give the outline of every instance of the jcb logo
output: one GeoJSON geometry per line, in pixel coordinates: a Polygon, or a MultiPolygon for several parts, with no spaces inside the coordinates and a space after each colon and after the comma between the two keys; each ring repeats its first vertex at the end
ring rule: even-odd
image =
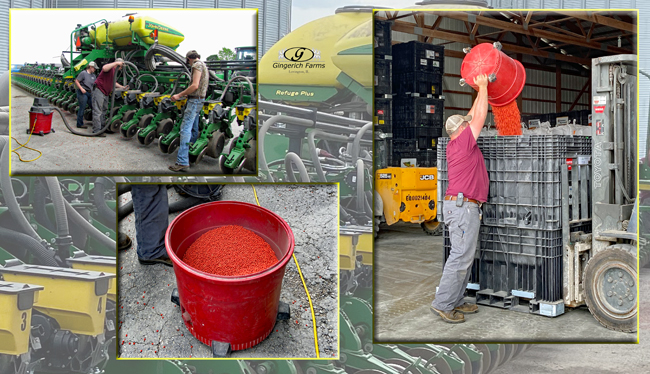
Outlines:
{"type": "Polygon", "coordinates": [[[435,175],[421,175],[420,180],[424,181],[429,180],[435,180],[435,175]]]}
{"type": "Polygon", "coordinates": [[[288,60],[295,62],[299,62],[308,61],[314,58],[314,53],[311,49],[303,47],[295,47],[286,50],[283,55],[288,60]]]}

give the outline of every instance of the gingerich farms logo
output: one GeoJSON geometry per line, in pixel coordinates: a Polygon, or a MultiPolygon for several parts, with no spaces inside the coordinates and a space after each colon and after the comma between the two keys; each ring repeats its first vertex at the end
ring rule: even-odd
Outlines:
{"type": "Polygon", "coordinates": [[[326,64],[321,61],[321,55],[320,50],[312,49],[304,47],[294,47],[278,51],[278,60],[273,63],[273,68],[287,70],[288,68],[290,73],[309,73],[309,69],[324,69],[326,64]]]}

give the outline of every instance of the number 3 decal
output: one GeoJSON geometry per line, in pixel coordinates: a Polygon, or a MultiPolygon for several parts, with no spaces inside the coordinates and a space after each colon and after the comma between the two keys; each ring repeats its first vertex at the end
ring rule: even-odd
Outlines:
{"type": "Polygon", "coordinates": [[[25,330],[27,326],[27,313],[25,312],[23,312],[21,318],[22,318],[21,331],[25,331],[25,330]]]}

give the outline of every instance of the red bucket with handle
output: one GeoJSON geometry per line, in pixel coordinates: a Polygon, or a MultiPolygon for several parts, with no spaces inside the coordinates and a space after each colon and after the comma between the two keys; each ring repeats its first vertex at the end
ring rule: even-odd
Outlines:
{"type": "Polygon", "coordinates": [[[165,244],[168,255],[172,261],[177,283],[182,318],[185,325],[196,338],[208,346],[214,341],[230,344],[233,351],[246,349],[258,344],[270,334],[274,327],[278,313],[282,282],[286,266],[292,256],[294,249],[294,236],[289,226],[281,217],[267,209],[256,205],[233,201],[217,201],[196,206],[185,211],[176,217],[168,227],[165,238],[165,244]],[[212,229],[228,225],[238,225],[254,232],[265,240],[275,252],[278,262],[266,270],[243,276],[219,276],[203,272],[187,265],[182,259],[189,246],[204,233],[212,229]]]}
{"type": "Polygon", "coordinates": [[[468,84],[476,90],[479,88],[473,82],[475,77],[481,74],[485,74],[489,77],[488,92],[488,102],[493,106],[503,106],[508,104],[515,100],[522,91],[525,84],[526,76],[525,70],[522,64],[518,61],[511,58],[501,51],[501,44],[497,42],[495,43],[482,43],[470,49],[464,49],[468,53],[463,60],[461,67],[461,85],[468,84]]]}

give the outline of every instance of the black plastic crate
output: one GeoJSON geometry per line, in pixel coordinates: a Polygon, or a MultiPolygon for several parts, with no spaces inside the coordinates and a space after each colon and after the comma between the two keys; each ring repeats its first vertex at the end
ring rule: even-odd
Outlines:
{"type": "Polygon", "coordinates": [[[374,103],[374,107],[373,122],[377,125],[383,125],[392,126],[393,122],[392,117],[392,99],[375,98],[374,103]]]}
{"type": "MultiPolygon", "coordinates": [[[[434,150],[403,151],[401,152],[394,149],[393,152],[393,162],[397,165],[395,166],[400,166],[402,159],[409,158],[415,158],[417,163],[415,166],[420,167],[436,167],[436,151],[434,150]]],[[[393,141],[393,145],[395,148],[395,138],[393,141]]]]}
{"type": "Polygon", "coordinates": [[[422,97],[406,96],[393,99],[393,119],[394,127],[440,127],[444,126],[444,100],[422,97]]]}
{"type": "Polygon", "coordinates": [[[490,290],[495,293],[501,292],[521,298],[535,300],[542,300],[550,302],[561,300],[563,296],[562,285],[563,278],[562,265],[563,259],[562,230],[531,230],[481,225],[479,235],[479,282],[481,290],[490,290]]]}
{"type": "MultiPolygon", "coordinates": [[[[539,135],[479,137],[477,143],[483,154],[489,179],[488,201],[483,205],[483,224],[524,229],[553,230],[562,228],[562,209],[569,197],[562,195],[562,166],[570,163],[571,169],[568,173],[570,195],[576,198],[574,202],[568,205],[570,217],[586,219],[591,217],[591,203],[580,204],[581,196],[589,200],[591,171],[586,162],[591,152],[591,138],[584,136],[539,135]]],[[[442,137],[438,139],[438,170],[439,190],[446,190],[448,183],[448,167],[445,153],[450,138],[442,137]]]]}
{"type": "Polygon", "coordinates": [[[392,78],[391,67],[392,63],[391,60],[382,59],[376,58],[375,61],[374,84],[374,89],[375,95],[391,94],[393,90],[392,87],[392,78]]]}
{"type": "Polygon", "coordinates": [[[391,166],[392,158],[392,143],[391,139],[387,139],[379,140],[376,139],[374,142],[374,154],[375,168],[379,169],[391,166]]]}
{"type": "Polygon", "coordinates": [[[374,127],[375,131],[380,131],[386,134],[391,136],[388,136],[392,138],[393,129],[392,125],[377,125],[377,123],[374,127]]]}
{"type": "Polygon", "coordinates": [[[437,140],[442,134],[442,128],[436,127],[408,127],[404,128],[397,128],[393,129],[393,135],[395,138],[408,139],[414,139],[418,141],[417,148],[420,149],[435,149],[437,144],[437,140]]]}
{"type": "Polygon", "coordinates": [[[442,83],[443,79],[442,74],[423,71],[403,71],[393,70],[393,78],[392,83],[394,92],[399,95],[406,94],[406,95],[415,94],[422,96],[432,95],[432,97],[439,98],[443,93],[442,83]]]}
{"type": "Polygon", "coordinates": [[[444,72],[444,47],[415,41],[397,44],[392,46],[393,64],[393,69],[403,71],[422,71],[438,73],[442,75],[444,72]]]}
{"type": "MultiPolygon", "coordinates": [[[[393,152],[403,152],[418,151],[418,146],[416,139],[405,139],[397,137],[393,132],[393,138],[392,142],[393,148],[393,152]]],[[[395,129],[392,130],[395,131],[395,129]]]]}
{"type": "Polygon", "coordinates": [[[374,20],[374,51],[376,55],[391,55],[392,51],[392,40],[391,33],[392,21],[374,20]]]}

